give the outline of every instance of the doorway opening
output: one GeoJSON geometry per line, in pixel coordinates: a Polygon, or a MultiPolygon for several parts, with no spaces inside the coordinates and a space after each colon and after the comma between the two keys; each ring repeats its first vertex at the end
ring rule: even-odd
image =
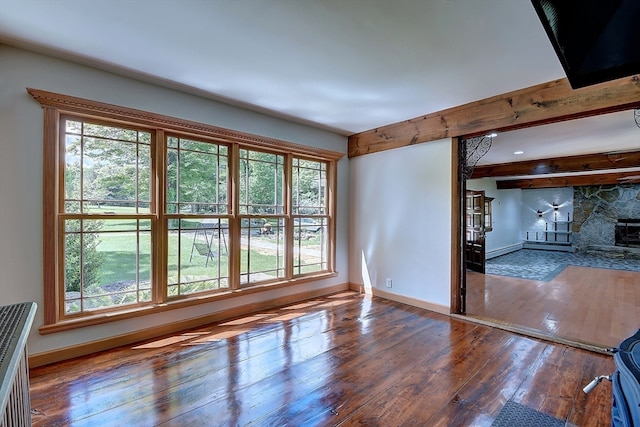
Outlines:
{"type": "Polygon", "coordinates": [[[509,164],[469,163],[469,141],[461,140],[458,145],[460,206],[461,264],[460,292],[462,313],[467,317],[524,333],[592,349],[612,347],[635,331],[640,323],[640,289],[636,290],[632,283],[640,283],[640,248],[634,248],[640,209],[632,206],[631,199],[640,196],[639,162],[629,160],[638,154],[637,143],[640,133],[636,127],[634,136],[636,148],[535,160],[538,167],[562,169],[580,155],[590,159],[590,166],[600,162],[615,170],[591,170],[580,178],[566,174],[561,177],[546,172],[540,176],[521,177],[515,175],[534,175],[532,161],[513,162],[509,164]],[[479,210],[481,197],[492,198],[490,222],[474,220],[474,211],[479,210]],[[486,170],[502,172],[508,168],[513,176],[491,176],[486,170]],[[505,239],[505,228],[507,221],[517,238],[505,239]],[[611,239],[607,244],[587,243],[588,239],[611,239]],[[619,242],[626,241],[628,245],[615,244],[617,233],[619,242]],[[517,167],[529,167],[527,174],[517,167]],[[547,188],[541,188],[541,181],[547,181],[547,188]],[[476,170],[481,170],[480,178],[474,175],[476,170]],[[478,259],[481,248],[484,252],[482,259],[478,259]],[[633,252],[638,249],[638,258],[633,252]]]}

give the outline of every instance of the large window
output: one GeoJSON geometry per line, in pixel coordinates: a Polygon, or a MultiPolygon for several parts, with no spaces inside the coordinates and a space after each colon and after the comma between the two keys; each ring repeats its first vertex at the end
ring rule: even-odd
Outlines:
{"type": "Polygon", "coordinates": [[[239,213],[241,225],[240,252],[240,281],[241,285],[286,277],[285,264],[285,229],[284,225],[285,213],[284,181],[285,177],[285,155],[245,149],[239,149],[239,213]]]}
{"type": "Polygon", "coordinates": [[[174,297],[229,288],[229,244],[228,240],[229,222],[229,147],[225,145],[168,135],[166,153],[166,209],[168,256],[167,271],[167,285],[168,297],[174,297]]]}
{"type": "Polygon", "coordinates": [[[294,274],[299,275],[320,271],[328,269],[328,232],[329,216],[327,200],[327,164],[323,162],[294,158],[292,169],[292,207],[294,234],[294,255],[293,262],[294,274]]]}
{"type": "Polygon", "coordinates": [[[45,108],[44,173],[44,213],[45,325],[41,330],[49,332],[208,301],[244,290],[286,285],[334,274],[334,204],[336,163],[341,154],[225,130],[200,124],[35,90],[29,91],[45,108]]]}
{"type": "Polygon", "coordinates": [[[65,153],[61,189],[63,201],[59,215],[61,232],[60,246],[62,254],[60,258],[64,296],[63,316],[109,309],[121,306],[139,304],[152,301],[151,290],[151,259],[150,255],[152,236],[151,193],[151,133],[143,131],[61,116],[60,127],[63,132],[60,149],[65,153]]]}

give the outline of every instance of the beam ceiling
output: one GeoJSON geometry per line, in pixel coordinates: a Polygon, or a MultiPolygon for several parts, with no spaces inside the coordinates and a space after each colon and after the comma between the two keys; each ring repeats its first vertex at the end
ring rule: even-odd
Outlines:
{"type": "Polygon", "coordinates": [[[559,177],[520,179],[497,181],[497,189],[514,189],[518,188],[523,189],[546,188],[560,187],[604,185],[610,184],[614,185],[619,184],[623,184],[640,183],[640,171],[631,171],[629,172],[620,172],[599,174],[581,175],[575,175],[559,177]]]}
{"type": "Polygon", "coordinates": [[[618,169],[640,167],[640,151],[632,151],[628,152],[592,154],[546,159],[482,166],[476,166],[472,175],[471,179],[490,177],[500,177],[565,173],[586,172],[592,172],[613,169],[618,169]]]}
{"type": "Polygon", "coordinates": [[[446,138],[478,136],[496,130],[503,131],[519,129],[544,124],[640,107],[640,75],[628,77],[579,89],[573,90],[566,79],[557,80],[426,115],[359,133],[349,136],[349,158],[446,138]]]}
{"type": "Polygon", "coordinates": [[[640,151],[628,151],[630,152],[604,153],[554,158],[483,166],[477,166],[474,170],[471,179],[505,177],[527,177],[497,181],[497,188],[502,189],[523,188],[521,189],[597,185],[640,182],[640,151]],[[533,175],[566,174],[565,176],[531,177],[533,175]]]}

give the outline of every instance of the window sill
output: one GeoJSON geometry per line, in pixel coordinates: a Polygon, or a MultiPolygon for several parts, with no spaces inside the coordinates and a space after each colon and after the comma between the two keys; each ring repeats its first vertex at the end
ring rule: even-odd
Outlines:
{"type": "Polygon", "coordinates": [[[226,299],[230,299],[261,292],[319,280],[338,276],[336,272],[325,272],[310,276],[306,276],[294,279],[255,285],[235,290],[230,290],[208,295],[192,296],[174,300],[164,303],[124,309],[116,312],[100,313],[79,318],[62,320],[54,324],[42,325],[39,329],[40,335],[46,335],[91,326],[164,312],[226,299]]]}

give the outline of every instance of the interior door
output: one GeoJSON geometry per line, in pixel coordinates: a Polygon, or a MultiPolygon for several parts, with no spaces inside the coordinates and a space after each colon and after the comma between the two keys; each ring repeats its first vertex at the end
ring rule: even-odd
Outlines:
{"type": "Polygon", "coordinates": [[[475,272],[485,273],[485,197],[484,191],[467,190],[465,200],[465,242],[466,268],[475,272]]]}

